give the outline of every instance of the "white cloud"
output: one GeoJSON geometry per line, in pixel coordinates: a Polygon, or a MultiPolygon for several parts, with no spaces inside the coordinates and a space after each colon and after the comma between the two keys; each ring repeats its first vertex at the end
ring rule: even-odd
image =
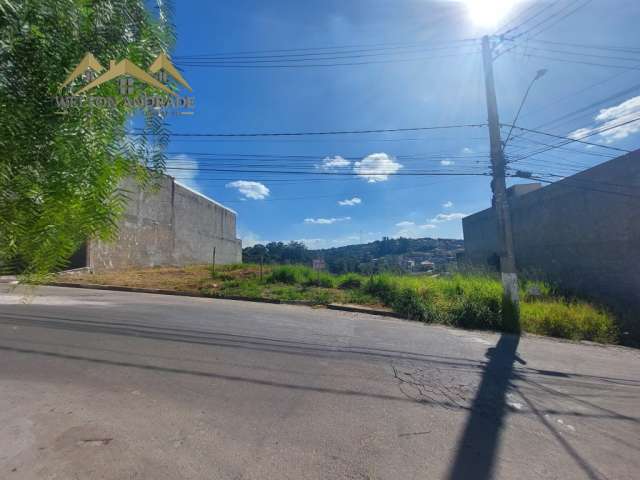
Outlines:
{"type": "Polygon", "coordinates": [[[408,221],[404,221],[396,224],[396,227],[400,227],[399,228],[392,237],[396,238],[400,237],[411,238],[417,238],[426,236],[426,231],[437,228],[437,226],[432,224],[428,224],[418,225],[414,222],[408,221]]]}
{"type": "MultiPolygon", "coordinates": [[[[591,134],[601,129],[609,128],[635,119],[640,116],[640,96],[636,96],[625,101],[616,106],[602,109],[594,119],[597,125],[593,127],[581,128],[571,132],[568,136],[574,139],[579,139],[591,134]]],[[[597,134],[601,138],[607,143],[613,143],[614,141],[623,139],[635,133],[640,132],[640,121],[636,121],[631,123],[607,130],[597,134]]]]}
{"type": "Polygon", "coordinates": [[[342,222],[351,220],[351,217],[346,216],[348,217],[328,218],[306,218],[303,223],[312,224],[323,224],[321,225],[333,224],[337,222],[342,222]]]}
{"type": "Polygon", "coordinates": [[[362,200],[358,197],[353,197],[353,198],[340,201],[337,202],[341,206],[354,206],[362,203],[362,200]]]}
{"type": "Polygon", "coordinates": [[[347,167],[351,165],[351,161],[348,160],[340,156],[337,155],[333,157],[326,157],[322,160],[322,164],[316,165],[316,168],[324,170],[334,170],[340,168],[347,167]]]}
{"type": "Polygon", "coordinates": [[[360,237],[356,235],[351,235],[346,237],[338,238],[306,238],[295,240],[303,243],[310,249],[323,249],[343,246],[358,243],[360,237]]]}
{"type": "Polygon", "coordinates": [[[238,236],[242,241],[242,246],[243,248],[247,247],[251,247],[257,244],[265,244],[269,241],[262,240],[259,235],[251,231],[240,228],[238,230],[238,236]]]}
{"type": "Polygon", "coordinates": [[[579,139],[584,136],[588,135],[592,130],[589,128],[580,128],[568,134],[568,137],[574,139],[579,139]]]}
{"type": "Polygon", "coordinates": [[[380,182],[388,180],[388,177],[398,172],[403,166],[385,153],[375,153],[365,157],[362,161],[354,163],[354,172],[359,176],[365,179],[370,183],[380,182]]]}
{"type": "Polygon", "coordinates": [[[199,163],[197,161],[185,154],[177,154],[168,159],[166,165],[169,175],[174,176],[177,181],[190,188],[199,192],[202,192],[202,187],[197,180],[199,163]],[[180,169],[172,169],[172,167],[178,168],[180,169]]]}
{"type": "Polygon", "coordinates": [[[455,162],[451,160],[447,159],[439,161],[441,162],[439,163],[444,166],[449,166],[455,164],[455,162]]]}
{"type": "Polygon", "coordinates": [[[442,204],[443,209],[444,208],[452,208],[454,205],[452,201],[448,201],[442,204]]]}
{"type": "Polygon", "coordinates": [[[228,188],[236,188],[241,195],[248,199],[258,200],[262,200],[269,196],[270,192],[269,188],[263,184],[259,182],[242,180],[231,182],[225,185],[228,188]]]}
{"type": "Polygon", "coordinates": [[[470,154],[474,153],[474,150],[468,147],[465,147],[460,151],[464,154],[470,154]]]}
{"type": "Polygon", "coordinates": [[[436,223],[440,223],[455,220],[459,220],[467,216],[468,216],[468,214],[462,213],[449,213],[451,214],[440,213],[430,220],[431,222],[436,223]]]}

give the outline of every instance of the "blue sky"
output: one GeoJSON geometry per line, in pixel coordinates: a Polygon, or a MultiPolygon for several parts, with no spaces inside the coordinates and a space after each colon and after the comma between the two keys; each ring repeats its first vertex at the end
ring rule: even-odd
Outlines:
{"type": "MultiPolygon", "coordinates": [[[[582,136],[599,127],[640,115],[639,81],[640,41],[637,32],[640,4],[634,0],[562,0],[557,2],[496,0],[474,11],[474,0],[358,1],[175,1],[178,42],[172,57],[192,86],[196,100],[196,115],[170,119],[170,130],[180,133],[314,132],[476,124],[487,122],[481,60],[477,42],[457,42],[523,25],[506,35],[517,39],[503,42],[502,50],[516,46],[494,62],[501,122],[510,123],[530,82],[540,68],[549,69],[546,75],[535,83],[517,124],[559,135],[582,136]],[[367,63],[316,67],[273,68],[281,64],[367,63]],[[210,62],[192,60],[198,55],[234,57],[210,62]],[[632,47],[615,50],[611,46],[632,47]]],[[[238,211],[239,235],[246,244],[275,240],[301,240],[316,248],[371,241],[386,236],[462,238],[461,217],[490,206],[489,176],[415,176],[410,173],[486,173],[489,165],[487,129],[478,127],[389,133],[282,137],[217,138],[205,137],[173,137],[169,150],[174,165],[191,169],[168,171],[178,179],[238,211]],[[254,172],[255,170],[304,171],[307,175],[254,172]],[[351,176],[316,175],[321,172],[347,173],[351,176]],[[212,168],[243,171],[207,171],[212,168]]],[[[546,175],[566,175],[617,155],[614,150],[574,143],[521,161],[513,167],[546,175]]],[[[638,148],[638,122],[588,137],[591,142],[627,149],[638,148]]],[[[512,141],[506,153],[515,157],[541,149],[540,143],[556,144],[561,140],[529,133],[512,141]]]]}

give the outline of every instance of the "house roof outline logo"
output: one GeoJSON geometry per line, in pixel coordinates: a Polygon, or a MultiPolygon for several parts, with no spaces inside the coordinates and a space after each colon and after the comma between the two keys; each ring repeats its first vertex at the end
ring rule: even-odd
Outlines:
{"type": "Polygon", "coordinates": [[[104,68],[91,52],[87,52],[83,58],[80,62],[60,86],[60,92],[68,85],[76,79],[82,75],[88,70],[91,70],[97,73],[103,72],[104,68]]]}
{"type": "Polygon", "coordinates": [[[162,53],[157,57],[149,68],[149,72],[142,69],[133,62],[127,59],[122,60],[118,62],[111,60],[109,69],[104,72],[104,68],[91,53],[87,53],[81,61],[74,69],[60,87],[60,91],[69,84],[88,70],[92,70],[97,73],[103,72],[96,78],[91,81],[77,92],[79,94],[85,93],[102,84],[122,76],[129,76],[176,97],[177,93],[173,91],[154,77],[153,74],[163,70],[191,92],[193,90],[190,86],[174,66],[167,55],[162,53]]]}
{"type": "Polygon", "coordinates": [[[156,73],[163,70],[173,77],[176,81],[182,85],[190,91],[193,89],[190,86],[171,62],[169,57],[165,54],[161,52],[149,68],[150,73],[156,73]]]}

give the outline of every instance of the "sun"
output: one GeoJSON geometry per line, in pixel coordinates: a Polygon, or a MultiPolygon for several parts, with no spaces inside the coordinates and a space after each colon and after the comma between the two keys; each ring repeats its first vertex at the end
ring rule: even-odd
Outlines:
{"type": "Polygon", "coordinates": [[[475,24],[482,27],[492,27],[496,25],[507,16],[514,4],[518,3],[518,0],[463,0],[463,2],[466,6],[471,20],[475,24]]]}

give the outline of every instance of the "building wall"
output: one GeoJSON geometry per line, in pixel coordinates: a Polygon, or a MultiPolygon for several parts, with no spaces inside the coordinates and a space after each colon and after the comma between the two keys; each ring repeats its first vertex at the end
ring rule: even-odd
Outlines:
{"type": "Polygon", "coordinates": [[[126,180],[121,187],[129,199],[125,213],[119,223],[118,237],[112,242],[90,241],[88,248],[89,266],[95,269],[120,268],[135,266],[182,265],[202,263],[211,263],[214,245],[216,249],[216,264],[240,263],[242,259],[241,241],[236,238],[236,213],[177,183],[170,177],[162,177],[158,191],[142,191],[133,180],[126,180]]]}
{"type": "MultiPolygon", "coordinates": [[[[516,259],[518,270],[528,271],[556,282],[563,287],[614,303],[629,306],[640,311],[640,149],[630,154],[612,160],[551,185],[523,195],[510,198],[516,259]]],[[[463,219],[466,260],[476,264],[486,264],[488,259],[497,252],[497,227],[493,209],[487,209],[463,219]]]]}

